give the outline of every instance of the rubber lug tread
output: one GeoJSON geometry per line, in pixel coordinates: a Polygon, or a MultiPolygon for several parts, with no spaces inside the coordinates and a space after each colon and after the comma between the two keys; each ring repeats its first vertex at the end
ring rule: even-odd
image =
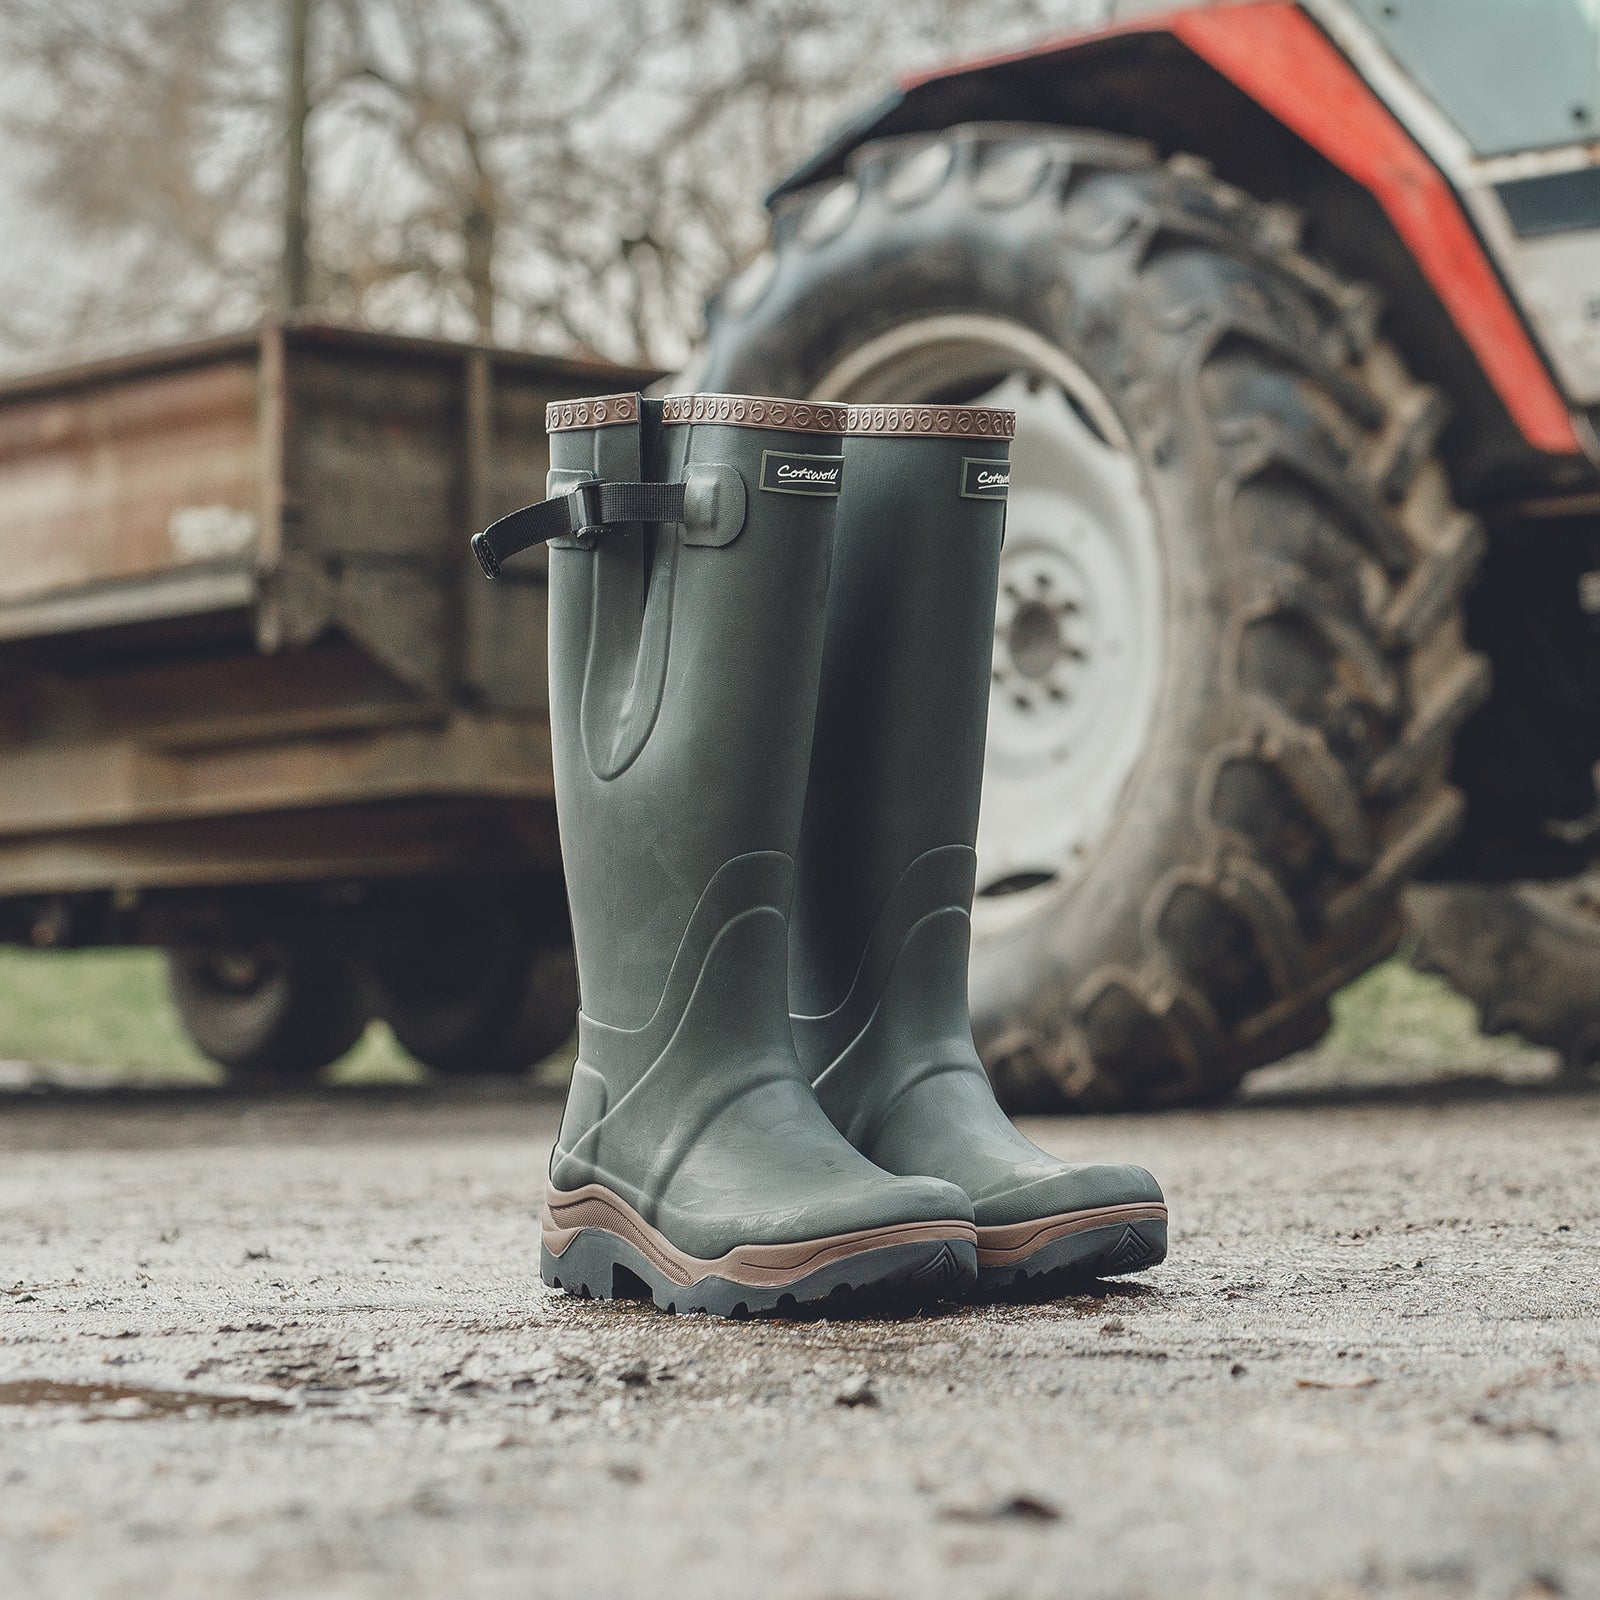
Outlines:
{"type": "Polygon", "coordinates": [[[1478,657],[1464,657],[1454,662],[1447,674],[1430,688],[1405,729],[1400,742],[1392,746],[1369,770],[1366,787],[1371,796],[1395,796],[1413,785],[1429,763],[1444,756],[1455,733],[1478,706],[1487,698],[1491,683],[1489,663],[1478,657]]]}

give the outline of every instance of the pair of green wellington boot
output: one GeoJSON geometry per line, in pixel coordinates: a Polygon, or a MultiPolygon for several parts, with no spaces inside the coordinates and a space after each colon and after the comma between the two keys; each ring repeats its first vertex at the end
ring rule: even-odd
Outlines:
{"type": "Polygon", "coordinates": [[[532,543],[549,543],[550,702],[556,793],[581,992],[578,1056],[547,1185],[540,1270],[547,1284],[592,1297],[649,1296],[664,1309],[738,1315],[993,1295],[1150,1267],[1166,1254],[1166,1211],[1158,1184],[1137,1166],[1064,1164],[1026,1141],[999,1109],[973,1047],[966,995],[976,836],[1011,413],[964,407],[861,407],[749,397],[620,395],[551,405],[551,499],[506,518],[473,541],[487,574],[532,543]]]}

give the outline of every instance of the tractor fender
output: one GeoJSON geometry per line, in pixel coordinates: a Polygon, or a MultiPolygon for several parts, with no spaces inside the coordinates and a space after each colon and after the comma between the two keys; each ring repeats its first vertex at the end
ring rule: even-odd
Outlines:
{"type": "Polygon", "coordinates": [[[1463,204],[1444,174],[1325,32],[1297,5],[1281,0],[1250,0],[1145,15],[1004,54],[912,76],[837,133],[768,195],[769,207],[779,214],[798,191],[847,175],[854,152],[869,141],[978,122],[1020,122],[1099,129],[1144,138],[1165,154],[1202,159],[1227,181],[1303,220],[1316,253],[1342,271],[1377,286],[1389,314],[1386,329],[1417,373],[1452,397],[1456,415],[1440,445],[1463,497],[1483,504],[1588,480],[1589,471],[1571,409],[1463,204]]]}

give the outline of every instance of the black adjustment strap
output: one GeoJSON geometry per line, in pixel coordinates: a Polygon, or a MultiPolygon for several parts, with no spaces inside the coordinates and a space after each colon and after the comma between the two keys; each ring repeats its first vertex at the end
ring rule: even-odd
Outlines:
{"type": "Polygon", "coordinates": [[[511,513],[473,537],[471,546],[487,578],[499,577],[504,560],[553,538],[597,532],[611,525],[684,521],[685,485],[680,483],[593,482],[579,485],[570,492],[511,513]]]}

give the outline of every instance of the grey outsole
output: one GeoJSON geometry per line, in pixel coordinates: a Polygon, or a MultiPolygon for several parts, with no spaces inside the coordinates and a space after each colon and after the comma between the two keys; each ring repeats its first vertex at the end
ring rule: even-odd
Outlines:
{"type": "Polygon", "coordinates": [[[1148,1219],[1129,1222],[1116,1222],[1055,1239],[1024,1259],[1001,1267],[979,1268],[977,1292],[981,1296],[1023,1295],[1034,1297],[1067,1288],[1086,1279],[1112,1277],[1142,1270],[1164,1261],[1167,1253],[1167,1223],[1163,1220],[1148,1219]]]}
{"type": "Polygon", "coordinates": [[[841,1258],[783,1286],[749,1286],[713,1276],[685,1286],[665,1276],[631,1243],[602,1229],[581,1229],[558,1257],[542,1244],[540,1275],[545,1283],[575,1296],[598,1299],[647,1299],[667,1313],[703,1312],[728,1318],[814,1314],[819,1312],[916,1305],[968,1296],[977,1278],[976,1247],[970,1240],[934,1240],[888,1245],[841,1258]]]}

